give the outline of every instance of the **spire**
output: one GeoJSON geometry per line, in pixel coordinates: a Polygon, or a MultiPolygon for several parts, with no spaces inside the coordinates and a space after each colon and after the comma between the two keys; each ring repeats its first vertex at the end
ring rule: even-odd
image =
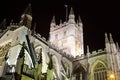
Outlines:
{"type": "Polygon", "coordinates": [[[119,45],[117,41],[116,43],[116,47],[119,52],[120,47],[119,49],[119,45]]]}
{"type": "Polygon", "coordinates": [[[71,8],[69,16],[70,15],[74,15],[74,12],[72,6],[71,8]]]}
{"type": "Polygon", "coordinates": [[[60,24],[58,25],[62,26],[62,20],[60,18],[60,24]]]}
{"type": "Polygon", "coordinates": [[[90,54],[89,47],[87,44],[87,56],[89,59],[90,54]]]}
{"type": "Polygon", "coordinates": [[[60,24],[62,24],[62,20],[60,18],[60,24]]]}
{"type": "Polygon", "coordinates": [[[36,30],[36,24],[35,22],[33,29],[33,34],[35,34],[36,30]]]}
{"type": "Polygon", "coordinates": [[[110,43],[108,39],[107,33],[105,33],[105,48],[107,53],[111,53],[111,48],[110,43]]]}
{"type": "Polygon", "coordinates": [[[11,26],[13,23],[13,18],[10,23],[11,26]]]}
{"type": "Polygon", "coordinates": [[[0,25],[1,30],[2,29],[5,29],[6,27],[6,19],[4,19],[0,25]]]}
{"type": "Polygon", "coordinates": [[[56,25],[55,16],[53,16],[53,17],[50,24],[50,29],[51,31],[54,30],[54,29],[56,25]]]}
{"type": "Polygon", "coordinates": [[[81,23],[82,22],[81,19],[80,14],[78,17],[78,22],[81,23]]]}
{"type": "Polygon", "coordinates": [[[109,35],[110,35],[110,43],[114,43],[111,32],[109,35]]]}
{"type": "Polygon", "coordinates": [[[31,29],[32,17],[31,6],[30,2],[27,7],[21,16],[21,21],[19,23],[20,26],[24,25],[30,29],[31,29]]]}
{"type": "Polygon", "coordinates": [[[109,43],[108,37],[106,32],[105,34],[105,43],[109,43]]]}
{"type": "Polygon", "coordinates": [[[70,11],[68,23],[70,23],[74,24],[75,22],[75,17],[74,12],[72,7],[70,11]]]}
{"type": "Polygon", "coordinates": [[[116,53],[117,51],[117,49],[112,37],[112,34],[110,32],[109,36],[110,34],[110,38],[111,50],[112,53],[116,53]]]}
{"type": "Polygon", "coordinates": [[[54,15],[51,21],[51,23],[57,23],[55,21],[55,17],[54,15]]]}
{"type": "Polygon", "coordinates": [[[78,23],[77,21],[78,26],[82,26],[81,27],[83,26],[82,21],[80,17],[80,14],[78,17],[78,23]]]}
{"type": "Polygon", "coordinates": [[[23,14],[27,14],[32,15],[32,13],[31,4],[29,3],[23,14]]]}
{"type": "Polygon", "coordinates": [[[87,44],[87,53],[89,53],[89,46],[87,44]]]}

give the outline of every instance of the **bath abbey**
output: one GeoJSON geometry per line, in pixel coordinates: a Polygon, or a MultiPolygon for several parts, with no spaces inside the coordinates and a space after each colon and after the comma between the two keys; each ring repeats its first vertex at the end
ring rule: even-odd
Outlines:
{"type": "Polygon", "coordinates": [[[120,50],[119,46],[117,42],[114,42],[114,40],[111,33],[105,33],[105,47],[104,49],[100,49],[96,51],[89,51],[89,46],[87,46],[87,51],[85,54],[84,49],[83,26],[81,18],[79,17],[77,21],[75,21],[75,17],[74,10],[72,7],[71,9],[68,16],[68,20],[64,22],[60,22],[59,24],[56,24],[55,17],[54,15],[52,20],[50,24],[49,39],[47,40],[38,33],[35,30],[35,25],[33,26],[31,25],[32,21],[31,5],[29,4],[21,16],[21,21],[20,19],[19,23],[13,23],[12,20],[8,26],[6,26],[6,21],[4,18],[3,22],[0,22],[0,80],[120,80],[120,50]],[[30,28],[33,27],[33,29],[30,28]]]}

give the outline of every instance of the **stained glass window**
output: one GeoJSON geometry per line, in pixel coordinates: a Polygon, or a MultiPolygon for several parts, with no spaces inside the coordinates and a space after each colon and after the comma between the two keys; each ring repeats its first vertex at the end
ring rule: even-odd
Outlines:
{"type": "Polygon", "coordinates": [[[107,72],[105,67],[102,63],[98,63],[95,67],[93,71],[94,73],[94,80],[107,80],[107,72]]]}

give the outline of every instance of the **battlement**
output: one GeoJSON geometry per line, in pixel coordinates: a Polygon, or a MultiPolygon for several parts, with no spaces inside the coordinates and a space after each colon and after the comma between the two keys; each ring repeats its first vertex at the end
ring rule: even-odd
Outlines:
{"type": "Polygon", "coordinates": [[[13,27],[13,26],[18,27],[19,23],[10,23],[10,26],[13,27]]]}
{"type": "Polygon", "coordinates": [[[50,28],[51,31],[53,31],[64,27],[69,24],[65,22],[63,23],[59,23],[61,24],[55,25],[55,26],[50,28]]]}
{"type": "Polygon", "coordinates": [[[100,49],[96,51],[92,51],[90,55],[90,53],[86,53],[89,54],[89,57],[97,56],[98,55],[107,53],[106,52],[105,48],[104,50],[100,49]]]}
{"type": "Polygon", "coordinates": [[[1,28],[0,31],[0,36],[4,35],[6,32],[6,31],[10,30],[14,30],[20,27],[18,24],[19,23],[10,23],[10,25],[6,27],[6,28],[2,30],[1,28]]]}
{"type": "MultiPolygon", "coordinates": [[[[67,22],[63,22],[65,23],[61,23],[57,25],[54,25],[54,27],[51,27],[50,30],[53,31],[67,26],[68,25],[70,24],[67,22]]],[[[80,25],[78,23],[74,23],[74,24],[77,29],[80,25]]]]}
{"type": "Polygon", "coordinates": [[[37,34],[32,35],[35,37],[47,45],[48,45],[46,38],[41,36],[38,32],[37,34]]]}
{"type": "Polygon", "coordinates": [[[104,48],[104,50],[100,49],[96,51],[93,51],[90,53],[91,52],[87,53],[85,54],[87,55],[83,54],[80,56],[76,56],[76,59],[75,57],[74,61],[79,60],[81,60],[93,57],[99,55],[107,53],[106,52],[104,48]]]}

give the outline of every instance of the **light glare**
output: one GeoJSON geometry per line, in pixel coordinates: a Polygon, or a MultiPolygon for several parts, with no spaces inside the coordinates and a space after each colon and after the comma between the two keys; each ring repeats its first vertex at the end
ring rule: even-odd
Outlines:
{"type": "Polygon", "coordinates": [[[115,78],[115,75],[114,74],[110,74],[110,78],[113,79],[115,78]]]}

